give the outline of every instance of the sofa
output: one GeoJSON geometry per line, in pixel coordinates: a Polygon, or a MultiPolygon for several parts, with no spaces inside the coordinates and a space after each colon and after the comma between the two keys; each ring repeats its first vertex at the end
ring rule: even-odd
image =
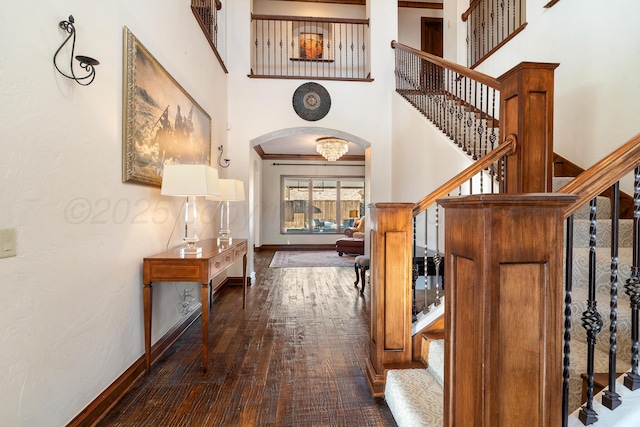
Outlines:
{"type": "Polygon", "coordinates": [[[359,255],[364,255],[364,239],[365,235],[364,231],[365,223],[365,217],[363,217],[359,220],[357,220],[354,227],[347,228],[344,233],[346,237],[337,240],[335,248],[339,256],[341,256],[345,253],[359,255]]]}

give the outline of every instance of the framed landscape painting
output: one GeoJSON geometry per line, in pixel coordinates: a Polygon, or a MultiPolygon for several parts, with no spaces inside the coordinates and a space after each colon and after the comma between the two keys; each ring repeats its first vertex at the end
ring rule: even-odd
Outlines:
{"type": "Polygon", "coordinates": [[[210,164],[211,117],[198,104],[170,75],[138,40],[127,27],[124,27],[123,150],[123,182],[133,182],[157,186],[161,186],[163,165],[168,164],[210,164]]]}

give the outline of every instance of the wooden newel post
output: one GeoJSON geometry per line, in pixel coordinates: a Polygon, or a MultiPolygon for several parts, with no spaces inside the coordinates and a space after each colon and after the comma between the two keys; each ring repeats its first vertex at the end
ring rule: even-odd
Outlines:
{"type": "Polygon", "coordinates": [[[499,194],[450,197],[438,201],[445,209],[445,335],[444,426],[503,427],[519,426],[554,427],[561,425],[562,387],[563,305],[562,267],[563,263],[563,211],[577,196],[551,193],[520,195],[499,194]]]}
{"type": "Polygon", "coordinates": [[[516,136],[517,148],[515,153],[507,157],[506,180],[505,192],[512,193],[551,192],[553,171],[553,117],[554,95],[554,70],[560,64],[550,63],[537,63],[523,62],[499,77],[501,98],[500,133],[502,140],[512,134],[516,136]]]}
{"type": "Polygon", "coordinates": [[[373,396],[380,396],[384,395],[385,379],[385,371],[389,365],[401,366],[411,364],[412,356],[411,318],[412,238],[412,212],[414,203],[378,203],[371,207],[370,214],[371,218],[370,291],[371,299],[369,357],[366,361],[366,377],[373,396]]]}

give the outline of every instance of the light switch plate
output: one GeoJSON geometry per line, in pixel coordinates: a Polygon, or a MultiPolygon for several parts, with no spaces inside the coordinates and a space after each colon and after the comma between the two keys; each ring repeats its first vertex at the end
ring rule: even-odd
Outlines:
{"type": "Polygon", "coordinates": [[[16,246],[16,232],[15,228],[0,228],[0,258],[13,257],[17,255],[16,246]]]}

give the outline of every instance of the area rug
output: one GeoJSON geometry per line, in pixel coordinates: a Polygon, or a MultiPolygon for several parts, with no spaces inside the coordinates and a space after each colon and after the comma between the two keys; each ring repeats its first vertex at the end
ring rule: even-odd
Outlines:
{"type": "Polygon", "coordinates": [[[347,266],[354,267],[355,256],[344,255],[340,257],[336,251],[331,250],[329,251],[276,251],[269,267],[274,268],[318,267],[343,267],[347,266]]]}

